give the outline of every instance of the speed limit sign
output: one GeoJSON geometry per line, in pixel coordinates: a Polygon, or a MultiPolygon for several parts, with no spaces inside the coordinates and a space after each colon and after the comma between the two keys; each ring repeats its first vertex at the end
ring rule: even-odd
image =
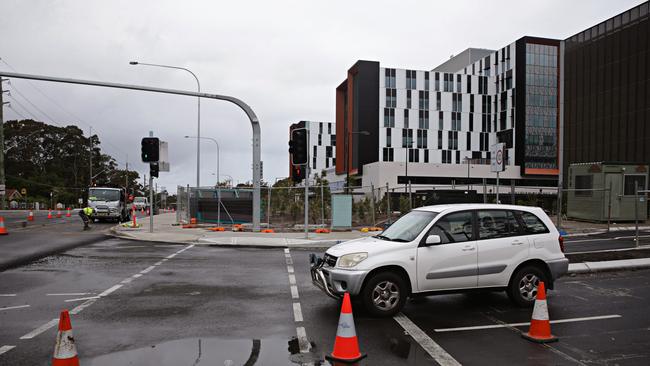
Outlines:
{"type": "Polygon", "coordinates": [[[505,143],[499,143],[491,146],[491,172],[501,172],[505,170],[505,143]]]}

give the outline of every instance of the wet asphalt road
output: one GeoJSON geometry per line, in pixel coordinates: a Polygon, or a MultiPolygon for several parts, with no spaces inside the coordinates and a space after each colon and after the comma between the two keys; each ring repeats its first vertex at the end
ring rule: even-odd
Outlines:
{"type": "MultiPolygon", "coordinates": [[[[289,365],[322,359],[333,347],[340,306],[311,285],[308,269],[308,251],[292,250],[288,257],[283,250],[237,249],[181,245],[156,245],[113,239],[108,239],[42,259],[32,264],[0,273],[0,353],[0,365],[49,365],[57,327],[35,334],[35,330],[57,317],[62,308],[73,310],[72,324],[82,365],[245,365],[289,365]],[[301,326],[312,343],[310,352],[302,355],[294,338],[301,326]],[[290,287],[292,280],[287,263],[293,267],[298,298],[293,299],[290,287]],[[296,319],[295,303],[299,303],[301,319],[296,319]],[[99,299],[85,298],[102,295],[99,299]]],[[[449,328],[529,322],[531,310],[514,308],[503,293],[471,295],[447,295],[409,301],[403,314],[459,363],[469,365],[497,364],[620,365],[645,365],[650,363],[650,319],[647,315],[650,298],[650,270],[567,277],[556,283],[556,290],[549,293],[549,309],[552,320],[600,316],[609,318],[553,324],[552,331],[562,339],[552,345],[539,345],[523,340],[518,333],[527,327],[505,327],[493,329],[455,330],[449,328]]],[[[369,355],[360,365],[437,365],[430,354],[393,319],[373,319],[355,306],[355,322],[361,350],[369,355]]]]}

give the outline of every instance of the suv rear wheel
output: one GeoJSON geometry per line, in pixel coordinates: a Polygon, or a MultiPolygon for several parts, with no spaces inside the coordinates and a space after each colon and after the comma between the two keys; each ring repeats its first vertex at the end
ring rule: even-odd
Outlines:
{"type": "Polygon", "coordinates": [[[529,265],[521,268],[514,274],[510,282],[507,292],[510,299],[517,305],[521,307],[533,307],[536,298],[538,286],[540,281],[547,283],[546,275],[543,270],[536,266],[529,265]]]}
{"type": "Polygon", "coordinates": [[[401,311],[405,303],[407,295],[407,288],[404,279],[400,276],[392,272],[381,272],[373,276],[367,281],[361,294],[361,299],[366,309],[371,315],[379,317],[386,317],[391,316],[401,311]]]}

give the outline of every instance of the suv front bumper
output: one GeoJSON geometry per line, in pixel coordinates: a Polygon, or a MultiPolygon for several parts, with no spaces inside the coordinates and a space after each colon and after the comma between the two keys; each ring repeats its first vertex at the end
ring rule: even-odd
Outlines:
{"type": "Polygon", "coordinates": [[[368,271],[348,270],[338,269],[333,267],[325,266],[317,261],[316,263],[312,263],[310,272],[311,272],[312,283],[332,298],[340,299],[346,291],[352,296],[359,295],[363,282],[368,271]]]}

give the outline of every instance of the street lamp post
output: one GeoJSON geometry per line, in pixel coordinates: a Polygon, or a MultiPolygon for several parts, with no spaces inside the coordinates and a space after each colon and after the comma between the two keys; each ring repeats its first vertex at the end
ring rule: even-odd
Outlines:
{"type": "MultiPolygon", "coordinates": [[[[200,112],[201,98],[197,96],[197,161],[196,185],[198,189],[200,186],[200,122],[200,112]]],[[[140,65],[173,69],[183,70],[191,74],[195,79],[197,83],[197,93],[201,91],[200,83],[198,78],[193,72],[186,68],[174,66],[158,64],[144,63],[136,61],[132,61],[128,63],[131,65],[140,65]]]]}
{"type": "Polygon", "coordinates": [[[345,160],[345,164],[344,164],[346,172],[346,180],[345,184],[346,188],[346,193],[349,193],[349,157],[348,147],[349,141],[349,135],[358,134],[360,134],[365,136],[369,136],[370,134],[369,132],[364,130],[362,131],[347,131],[347,128],[344,134],[344,145],[345,155],[344,153],[345,160]]]}
{"type": "Polygon", "coordinates": [[[220,226],[221,223],[220,220],[221,205],[220,178],[220,149],[219,144],[216,139],[208,137],[190,136],[183,136],[186,138],[204,139],[209,140],[215,143],[217,148],[217,165],[216,169],[217,185],[218,207],[218,215],[217,220],[220,226]]]}

